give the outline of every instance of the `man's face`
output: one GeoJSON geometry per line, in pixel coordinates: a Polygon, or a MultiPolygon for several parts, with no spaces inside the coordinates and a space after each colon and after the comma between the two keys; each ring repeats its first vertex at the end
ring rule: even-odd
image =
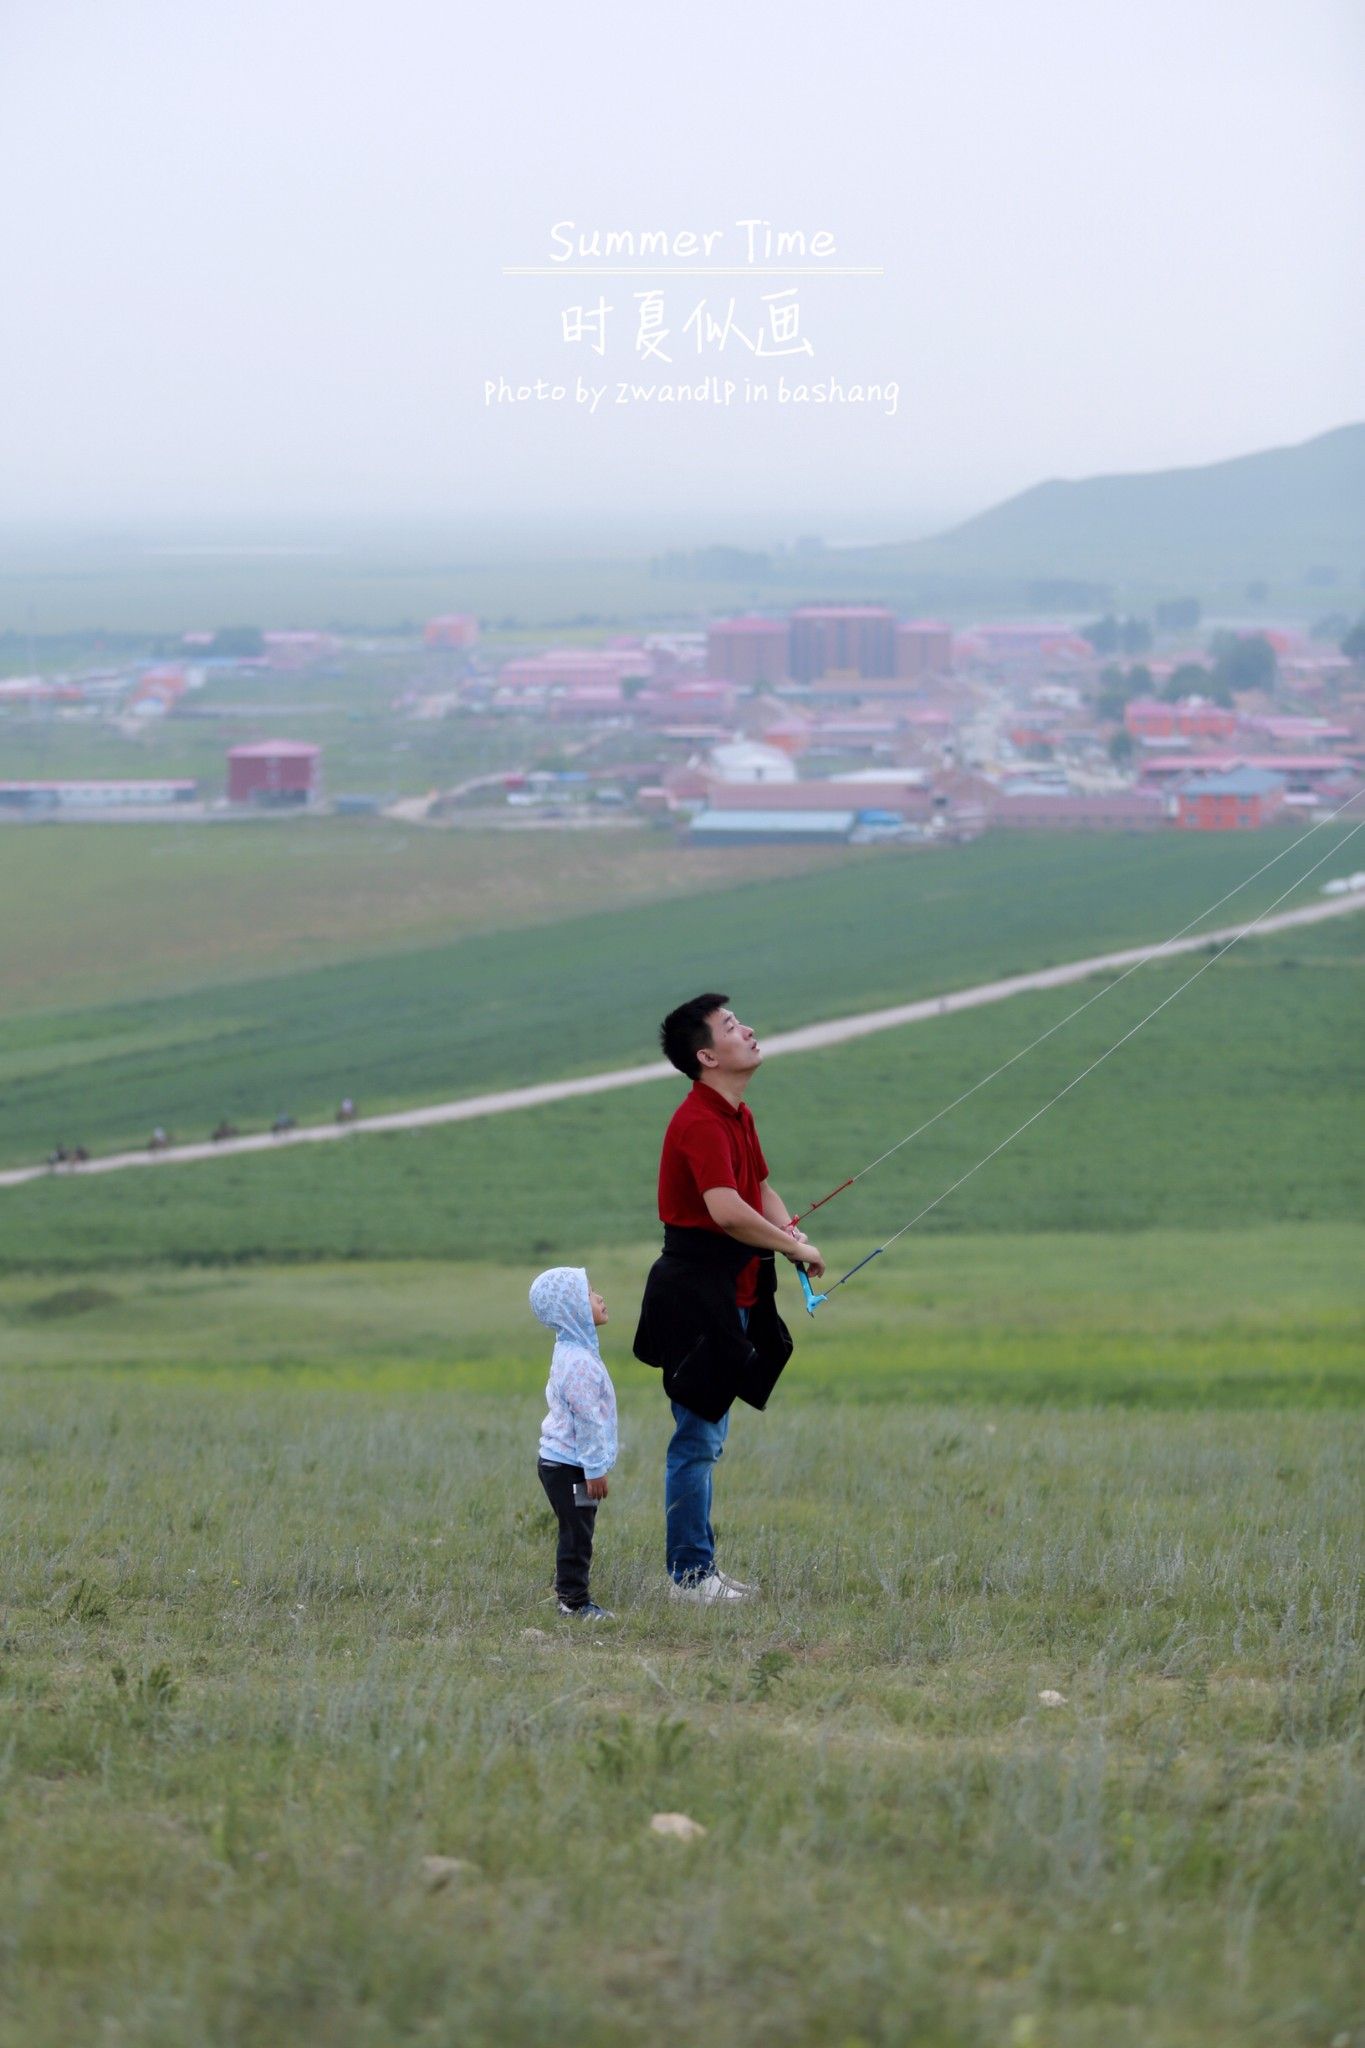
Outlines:
{"type": "Polygon", "coordinates": [[[707,1021],[711,1031],[711,1047],[699,1050],[698,1060],[703,1073],[747,1074],[755,1070],[761,1062],[761,1052],[753,1030],[739,1021],[731,1009],[713,1011],[707,1021]]]}

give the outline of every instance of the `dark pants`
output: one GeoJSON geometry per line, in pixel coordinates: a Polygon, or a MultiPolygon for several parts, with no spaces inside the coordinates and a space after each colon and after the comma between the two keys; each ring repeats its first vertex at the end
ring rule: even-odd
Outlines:
{"type": "Polygon", "coordinates": [[[574,1499],[574,1486],[586,1483],[583,1468],[538,1460],[537,1473],[558,1520],[559,1532],[556,1559],[555,1590],[561,1602],[571,1608],[581,1608],[589,1602],[589,1574],[592,1554],[596,1509],[577,1506],[574,1499]]]}

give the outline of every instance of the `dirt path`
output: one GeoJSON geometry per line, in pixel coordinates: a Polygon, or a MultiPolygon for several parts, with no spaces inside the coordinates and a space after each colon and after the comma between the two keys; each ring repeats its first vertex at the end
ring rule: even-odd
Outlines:
{"type": "MultiPolygon", "coordinates": [[[[154,1154],[142,1150],[98,1157],[78,1167],[54,1169],[44,1165],[0,1171],[0,1187],[17,1185],[55,1173],[85,1176],[134,1168],[158,1167],[252,1153],[282,1151],[298,1145],[343,1140],[359,1134],[416,1129],[465,1121],[616,1090],[673,1076],[673,1069],[661,1060],[584,1077],[501,1091],[355,1120],[352,1124],[304,1127],[278,1136],[262,1133],[222,1141],[175,1146],[154,1154]]],[[[1021,994],[1064,986],[1159,955],[1163,960],[1232,940],[1243,927],[1233,926],[1180,938],[1156,949],[1141,945],[983,984],[931,998],[810,1025],[763,1039],[764,1059],[822,1048],[999,1001],[1021,994]]],[[[1256,925],[1256,936],[1320,922],[1365,908],[1365,892],[1317,903],[1271,917],[1256,925]]]]}

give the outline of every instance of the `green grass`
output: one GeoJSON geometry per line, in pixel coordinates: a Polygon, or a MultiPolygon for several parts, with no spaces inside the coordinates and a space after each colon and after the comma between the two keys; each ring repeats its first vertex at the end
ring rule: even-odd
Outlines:
{"type": "MultiPolygon", "coordinates": [[[[6,888],[0,895],[0,954],[6,962],[0,1014],[10,1018],[208,988],[420,948],[572,916],[588,905],[606,910],[718,888],[735,878],[734,856],[703,848],[681,859],[671,838],[650,832],[572,832],[553,837],[479,830],[421,830],[380,819],[262,818],[212,825],[81,825],[6,831],[0,841],[6,888]]],[[[801,873],[839,858],[824,849],[771,847],[746,853],[743,880],[801,873]]],[[[66,1015],[43,1020],[43,1036],[58,1044],[78,1029],[66,1015]]]]}
{"type": "MultiPolygon", "coordinates": [[[[992,835],[966,848],[911,854],[883,850],[784,879],[748,883],[665,902],[590,911],[534,930],[487,930],[500,916],[501,883],[492,877],[482,930],[448,945],[359,958],[159,999],[30,1012],[0,1026],[0,1160],[41,1158],[56,1141],[102,1148],[142,1140],[158,1122],[182,1136],[206,1135],[221,1116],[261,1128],[283,1109],[306,1121],[327,1115],[344,1093],[371,1110],[638,1061],[653,1048],[659,1015],[697,986],[727,987],[762,1032],[926,994],[1124,944],[1160,940],[1236,884],[1284,842],[1219,843],[1178,836],[992,835]]],[[[1325,832],[1222,914],[1250,917],[1333,844],[1325,832]]],[[[45,925],[40,898],[8,913],[14,932],[45,925]]],[[[115,914],[110,937],[130,920],[115,914]]]]}
{"type": "MultiPolygon", "coordinates": [[[[893,1264],[921,1268],[957,1232],[1219,1230],[1258,1221],[1362,1221],[1359,1019],[1364,930],[1355,918],[1246,943],[1218,963],[1021,1138],[969,1179],[855,1286],[875,1290],[893,1264]]],[[[659,1139],[681,1084],[668,1082],[455,1126],[98,1177],[53,1177],[1,1194],[0,1269],[77,1272],[116,1264],[395,1258],[577,1260],[585,1244],[637,1244],[653,1217],[659,1139]]],[[[1029,996],[821,1052],[774,1059],[750,1091],[776,1187],[800,1210],[961,1094],[1080,1002],[1088,988],[1029,996]]],[[[820,1245],[840,1272],[952,1184],[1200,965],[1198,958],[1139,973],[815,1217],[820,1245]]]]}
{"type": "MultiPolygon", "coordinates": [[[[1226,1407],[1355,1405],[1365,1397],[1361,1358],[1365,1306],[1365,1225],[1323,1223],[1230,1228],[1219,1233],[1011,1234],[941,1238],[916,1255],[886,1262],[808,1319],[794,1279],[784,1267],[781,1298],[799,1350],[783,1382],[783,1400],[940,1401],[1226,1407]]],[[[532,1396],[545,1382],[545,1342],[527,1310],[526,1289],[540,1262],[356,1261],[244,1269],[124,1263],[72,1275],[10,1274],[0,1280],[0,1368],[31,1384],[57,1373],[104,1371],[200,1383],[229,1374],[236,1384],[363,1388],[388,1395],[433,1390],[532,1396]]],[[[605,1343],[623,1389],[656,1382],[628,1353],[645,1272],[658,1247],[649,1241],[570,1253],[587,1260],[613,1311],[605,1343]]]]}
{"type": "Polygon", "coordinates": [[[109,2039],[149,2048],[563,2041],[570,2048],[694,2038],[725,2047],[1066,2043],[1082,2048],[1320,2048],[1357,2024],[1365,1809],[1361,1777],[1359,1418],[1343,1414],[1157,1413],[841,1401],[836,1378],[736,1420],[716,1491],[725,1561],[763,1581],[761,1600],[725,1615],[678,1608],[662,1598],[658,1490],[667,1414],[656,1392],[624,1386],[624,1452],[600,1519],[593,1589],[620,1617],[595,1637],[558,1622],[548,1598],[553,1533],[532,1471],[539,1400],[521,1384],[500,1392],[348,1387],[344,1351],[331,1387],[223,1376],[26,1371],[0,1444],[6,1563],[0,1663],[0,2040],[9,2048],[109,2039]],[[708,1831],[686,1847],[650,1833],[656,1811],[686,1812],[708,1831]],[[423,1856],[466,1865],[442,1890],[426,1888],[423,1856]]]}

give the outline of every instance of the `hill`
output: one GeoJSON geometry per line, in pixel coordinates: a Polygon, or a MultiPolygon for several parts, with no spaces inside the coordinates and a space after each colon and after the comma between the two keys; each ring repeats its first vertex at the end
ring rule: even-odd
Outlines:
{"type": "Polygon", "coordinates": [[[1365,424],[1352,424],[1291,447],[1268,450],[1200,467],[1042,482],[930,540],[867,552],[893,571],[937,572],[944,575],[1156,582],[1239,576],[1316,582],[1356,593],[1365,570],[1365,424]]]}

